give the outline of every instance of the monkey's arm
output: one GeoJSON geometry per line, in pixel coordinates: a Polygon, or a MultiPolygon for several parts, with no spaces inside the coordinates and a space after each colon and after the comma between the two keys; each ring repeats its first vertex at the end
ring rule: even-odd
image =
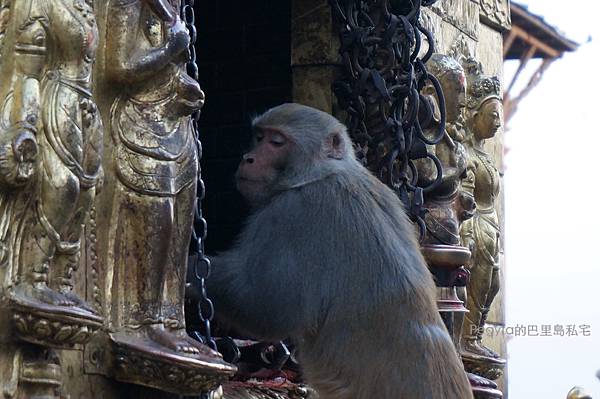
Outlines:
{"type": "Polygon", "coordinates": [[[233,327],[237,330],[254,338],[264,340],[280,340],[293,336],[299,328],[296,318],[297,309],[287,307],[286,304],[294,292],[284,292],[281,281],[276,281],[277,277],[255,276],[249,276],[243,259],[235,258],[236,253],[230,253],[217,257],[210,258],[213,265],[213,271],[207,283],[208,295],[213,302],[218,319],[228,327],[233,327]]]}
{"type": "Polygon", "coordinates": [[[212,258],[213,272],[207,283],[209,297],[214,301],[217,316],[226,323],[256,338],[267,340],[278,340],[299,335],[311,324],[314,311],[308,310],[306,304],[309,293],[305,286],[305,275],[297,248],[299,242],[309,246],[299,230],[298,217],[302,211],[297,204],[296,193],[286,193],[278,199],[252,217],[242,234],[236,247],[220,256],[212,258]]]}

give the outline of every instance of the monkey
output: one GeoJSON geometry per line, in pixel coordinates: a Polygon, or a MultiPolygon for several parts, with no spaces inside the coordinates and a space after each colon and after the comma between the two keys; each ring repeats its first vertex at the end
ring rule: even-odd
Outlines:
{"type": "Polygon", "coordinates": [[[396,194],[373,175],[356,159],[346,127],[331,115],[304,105],[288,103],[270,109],[253,120],[253,148],[243,156],[236,174],[237,188],[250,204],[252,213],[232,249],[214,257],[212,274],[207,281],[208,294],[213,301],[219,320],[245,334],[267,342],[289,338],[296,344],[305,381],[324,399],[472,399],[471,390],[461,363],[436,307],[434,282],[418,247],[416,230],[406,215],[396,194]]]}

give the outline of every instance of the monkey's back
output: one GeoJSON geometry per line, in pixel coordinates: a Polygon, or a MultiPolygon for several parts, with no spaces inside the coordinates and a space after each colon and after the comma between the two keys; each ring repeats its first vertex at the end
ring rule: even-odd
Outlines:
{"type": "Polygon", "coordinates": [[[283,194],[296,204],[302,204],[301,209],[289,210],[287,221],[295,220],[298,225],[286,233],[297,259],[296,265],[303,268],[306,277],[300,284],[304,293],[297,309],[307,315],[318,315],[309,324],[312,328],[303,331],[299,337],[301,359],[308,380],[319,392],[322,398],[369,399],[377,398],[436,399],[472,398],[470,388],[455,349],[437,311],[434,283],[419,249],[414,228],[406,216],[396,195],[362,167],[355,171],[342,172],[283,194]]]}

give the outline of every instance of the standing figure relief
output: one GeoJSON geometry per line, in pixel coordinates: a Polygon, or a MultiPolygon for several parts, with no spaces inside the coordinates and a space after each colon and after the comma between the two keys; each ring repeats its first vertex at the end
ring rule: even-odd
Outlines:
{"type": "MultiPolygon", "coordinates": [[[[442,245],[457,246],[460,242],[459,232],[461,223],[472,216],[472,204],[464,201],[463,197],[460,193],[461,180],[466,176],[467,160],[466,150],[462,144],[463,136],[464,112],[466,97],[466,82],[465,73],[460,63],[448,55],[434,54],[427,65],[430,71],[439,81],[443,90],[445,103],[445,131],[441,141],[434,146],[430,146],[431,150],[438,158],[442,166],[442,173],[439,185],[425,196],[427,212],[424,217],[427,230],[424,241],[424,245],[442,245]]],[[[433,162],[425,161],[420,161],[418,165],[421,182],[425,187],[433,183],[438,172],[433,162]]],[[[432,85],[425,86],[424,92],[434,111],[432,127],[425,131],[430,134],[437,129],[441,121],[432,85]]]]}
{"type": "Polygon", "coordinates": [[[103,113],[110,135],[107,139],[107,155],[104,162],[107,175],[105,206],[111,205],[105,221],[105,260],[110,276],[109,330],[116,347],[118,362],[117,379],[185,394],[197,393],[200,386],[206,389],[209,385],[200,372],[233,371],[217,353],[188,336],[185,328],[184,309],[184,295],[188,257],[199,173],[196,140],[190,115],[200,109],[204,102],[204,95],[198,83],[187,74],[186,65],[189,55],[190,36],[179,14],[180,0],[109,0],[107,11],[104,79],[106,86],[114,92],[103,113]],[[146,373],[143,364],[136,366],[139,356],[149,357],[159,370],[175,364],[181,372],[181,382],[175,379],[165,371],[164,380],[146,373]]]}
{"type": "Polygon", "coordinates": [[[2,189],[0,201],[0,218],[1,262],[7,266],[3,286],[8,289],[17,333],[24,340],[50,346],[62,347],[85,342],[93,331],[101,325],[102,319],[91,306],[73,292],[73,274],[80,262],[82,229],[101,181],[102,123],[92,96],[92,70],[99,38],[92,0],[23,0],[2,11],[10,13],[3,28],[2,79],[0,86],[3,101],[0,116],[1,145],[0,178],[2,189]]]}
{"type": "Polygon", "coordinates": [[[468,79],[467,118],[467,136],[469,160],[466,179],[463,183],[464,194],[472,197],[476,204],[475,216],[461,227],[461,239],[463,244],[471,249],[472,255],[469,266],[471,276],[467,289],[467,307],[470,311],[465,316],[461,344],[461,354],[468,368],[474,368],[474,372],[490,379],[497,379],[505,362],[498,354],[482,344],[482,335],[490,308],[500,288],[500,283],[498,258],[500,249],[500,229],[496,206],[501,184],[499,172],[496,167],[494,159],[484,150],[485,141],[494,137],[502,127],[502,103],[500,82],[497,77],[484,75],[480,64],[473,60],[467,61],[468,79]]]}

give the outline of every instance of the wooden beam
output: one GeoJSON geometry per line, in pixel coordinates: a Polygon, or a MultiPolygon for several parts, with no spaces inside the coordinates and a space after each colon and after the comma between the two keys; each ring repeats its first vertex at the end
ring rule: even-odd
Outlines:
{"type": "Polygon", "coordinates": [[[523,54],[523,55],[520,61],[520,64],[511,81],[506,91],[510,92],[520,74],[523,70],[529,61],[537,51],[537,47],[533,46],[531,46],[527,52],[523,54]]]}
{"type": "Polygon", "coordinates": [[[563,46],[563,48],[557,48],[555,44],[552,48],[558,51],[562,54],[566,51],[575,51],[579,46],[579,44],[563,36],[553,28],[543,21],[543,19],[528,12],[520,6],[512,2],[511,1],[510,7],[511,15],[514,16],[513,21],[513,27],[518,25],[522,26],[522,22],[518,20],[521,19],[531,27],[535,27],[541,30],[545,34],[551,37],[563,46]]]}
{"type": "Polygon", "coordinates": [[[511,29],[509,33],[505,38],[503,44],[503,54],[504,58],[505,58],[516,37],[517,37],[517,33],[513,30],[511,29]]]}
{"type": "Polygon", "coordinates": [[[531,76],[529,81],[525,88],[516,96],[513,98],[510,97],[508,92],[505,92],[504,97],[504,115],[505,123],[514,115],[521,100],[527,96],[537,85],[541,80],[544,73],[552,62],[556,60],[556,58],[553,59],[549,58],[543,61],[542,63],[531,76]]]}
{"type": "Polygon", "coordinates": [[[534,36],[530,34],[518,26],[513,25],[511,29],[511,35],[513,31],[517,36],[521,38],[525,41],[532,46],[534,46],[545,53],[548,57],[546,58],[556,58],[560,57],[562,53],[554,48],[543,42],[534,36]]]}

